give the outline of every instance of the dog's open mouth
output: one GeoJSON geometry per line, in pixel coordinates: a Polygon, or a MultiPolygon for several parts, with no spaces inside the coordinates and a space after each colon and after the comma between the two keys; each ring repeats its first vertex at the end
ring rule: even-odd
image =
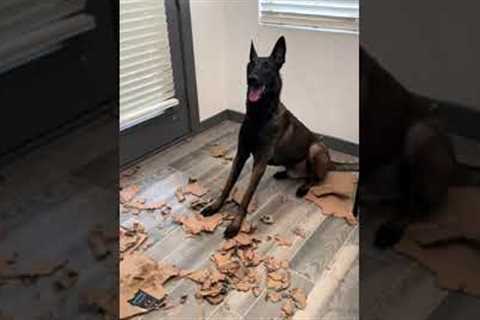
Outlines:
{"type": "Polygon", "coordinates": [[[256,102],[261,99],[265,89],[265,86],[261,86],[259,87],[249,87],[248,92],[248,100],[251,102],[256,102]]]}

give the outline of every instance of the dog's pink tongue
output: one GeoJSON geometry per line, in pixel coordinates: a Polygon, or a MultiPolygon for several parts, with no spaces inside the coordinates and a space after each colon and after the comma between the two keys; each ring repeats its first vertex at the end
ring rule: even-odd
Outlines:
{"type": "Polygon", "coordinates": [[[256,89],[250,89],[248,94],[248,98],[250,102],[254,102],[258,101],[261,97],[263,90],[263,88],[260,88],[256,89]]]}

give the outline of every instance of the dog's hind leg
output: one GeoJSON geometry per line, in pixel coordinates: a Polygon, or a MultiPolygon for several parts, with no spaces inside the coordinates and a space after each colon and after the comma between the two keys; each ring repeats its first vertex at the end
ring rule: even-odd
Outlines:
{"type": "Polygon", "coordinates": [[[302,197],[306,195],[311,187],[320,181],[324,179],[327,174],[329,166],[330,158],[329,154],[328,149],[324,144],[319,142],[315,142],[310,146],[309,151],[307,162],[307,170],[308,176],[303,184],[297,189],[296,196],[298,197],[302,197]]]}

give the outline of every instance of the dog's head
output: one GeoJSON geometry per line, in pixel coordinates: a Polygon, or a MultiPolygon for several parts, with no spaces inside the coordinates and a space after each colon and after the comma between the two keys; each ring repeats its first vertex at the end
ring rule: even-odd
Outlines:
{"type": "Polygon", "coordinates": [[[277,41],[269,57],[258,57],[258,56],[252,41],[250,51],[250,58],[247,67],[247,82],[248,86],[247,97],[247,103],[252,104],[260,102],[269,96],[275,97],[280,94],[282,83],[279,70],[280,70],[285,61],[286,47],[285,39],[282,35],[277,41]]]}

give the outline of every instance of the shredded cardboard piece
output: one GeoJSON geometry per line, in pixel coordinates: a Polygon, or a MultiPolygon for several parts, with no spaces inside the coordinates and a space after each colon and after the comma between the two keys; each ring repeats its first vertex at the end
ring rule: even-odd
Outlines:
{"type": "Polygon", "coordinates": [[[424,221],[409,225],[402,240],[395,246],[395,250],[416,260],[436,274],[438,284],[441,288],[459,291],[476,296],[480,296],[480,280],[478,276],[478,271],[480,267],[480,258],[478,247],[480,232],[480,225],[478,221],[478,214],[480,210],[480,188],[464,187],[449,188],[448,201],[434,212],[424,221]]]}
{"type": "Polygon", "coordinates": [[[216,158],[224,158],[226,155],[228,151],[224,146],[219,144],[216,144],[214,145],[208,149],[209,154],[213,157],[216,158]]]}
{"type": "Polygon", "coordinates": [[[290,272],[285,269],[279,269],[279,270],[272,272],[268,273],[267,276],[267,288],[272,289],[276,291],[281,291],[287,289],[290,285],[290,272]]]}
{"type": "Polygon", "coordinates": [[[210,204],[211,200],[207,199],[200,198],[196,198],[190,202],[190,208],[196,211],[200,211],[205,207],[210,204]]]}
{"type": "Polygon", "coordinates": [[[215,269],[204,268],[204,269],[189,273],[186,277],[200,285],[195,295],[199,299],[204,299],[213,305],[221,303],[224,299],[227,293],[226,286],[226,278],[224,274],[215,269]]]}
{"type": "Polygon", "coordinates": [[[131,186],[124,188],[120,191],[120,202],[123,203],[127,203],[134,199],[134,198],[140,190],[140,188],[136,185],[131,185],[131,186]]]}
{"type": "Polygon", "coordinates": [[[175,195],[178,202],[180,202],[180,203],[185,201],[185,198],[182,188],[179,187],[175,192],[175,195]]]}
{"type": "Polygon", "coordinates": [[[158,263],[150,258],[140,254],[133,253],[127,256],[120,264],[120,319],[127,319],[137,315],[142,314],[146,311],[150,311],[139,307],[131,305],[128,300],[132,298],[136,292],[140,289],[157,299],[162,301],[166,296],[166,291],[163,286],[167,281],[180,275],[180,270],[174,266],[167,264],[158,263]]]}
{"type": "Polygon", "coordinates": [[[65,290],[70,288],[74,286],[78,280],[79,275],[78,272],[72,269],[68,268],[62,270],[61,276],[54,282],[55,287],[59,290],[65,290]]]}
{"type": "Polygon", "coordinates": [[[195,181],[196,182],[190,182],[182,189],[184,195],[189,194],[191,194],[197,197],[203,197],[209,190],[200,185],[199,183],[195,181]]]}
{"type": "Polygon", "coordinates": [[[351,225],[357,224],[357,220],[352,212],[353,202],[349,199],[342,199],[332,195],[324,196],[319,198],[314,196],[310,191],[304,198],[312,202],[322,209],[322,213],[327,216],[330,215],[338,218],[342,218],[351,225]]]}
{"type": "MultiPolygon", "coordinates": [[[[244,190],[238,187],[234,187],[228,200],[232,201],[238,205],[241,205],[242,200],[244,196],[244,190]]],[[[250,213],[254,212],[257,208],[257,202],[254,196],[252,198],[246,212],[250,213]]]]}
{"type": "Polygon", "coordinates": [[[295,288],[291,290],[290,295],[292,298],[297,308],[302,310],[306,308],[307,302],[307,297],[303,289],[299,288],[295,288]]]}
{"type": "Polygon", "coordinates": [[[140,166],[135,166],[130,168],[129,168],[125,170],[120,173],[120,178],[130,177],[134,175],[140,170],[140,166]]]}
{"type": "Polygon", "coordinates": [[[355,175],[350,172],[346,172],[330,171],[322,182],[321,184],[314,186],[310,189],[315,196],[320,197],[324,195],[336,195],[341,198],[352,198],[358,179],[355,175]]]}
{"type": "Polygon", "coordinates": [[[306,232],[303,228],[299,227],[296,227],[293,231],[293,233],[301,238],[305,239],[306,237],[306,232]]]}
{"type": "Polygon", "coordinates": [[[280,292],[269,290],[271,291],[268,291],[265,297],[266,302],[267,301],[270,301],[274,303],[280,302],[282,300],[282,296],[280,292]]]}
{"type": "Polygon", "coordinates": [[[294,315],[295,311],[295,305],[293,301],[289,299],[285,301],[285,302],[282,306],[282,313],[284,317],[285,318],[289,319],[290,318],[294,315]]]}
{"type": "Polygon", "coordinates": [[[321,184],[311,188],[305,198],[307,200],[312,202],[322,209],[323,214],[345,219],[347,223],[354,225],[358,223],[352,212],[353,206],[353,196],[357,183],[357,179],[351,172],[329,172],[327,176],[321,184]]]}
{"type": "Polygon", "coordinates": [[[136,199],[124,204],[123,204],[125,208],[141,210],[152,210],[161,209],[167,206],[167,204],[163,201],[158,201],[147,204],[145,199],[136,199]]]}
{"type": "Polygon", "coordinates": [[[133,231],[127,230],[129,231],[125,231],[120,228],[120,256],[122,260],[125,254],[132,253],[142,246],[148,238],[148,235],[143,232],[133,230],[133,231]]]}
{"type": "Polygon", "coordinates": [[[197,213],[195,213],[187,217],[183,216],[179,216],[175,218],[175,222],[181,224],[185,232],[193,235],[197,235],[202,232],[206,232],[210,233],[215,231],[218,226],[223,222],[223,215],[214,215],[209,217],[205,217],[197,213]]]}
{"type": "Polygon", "coordinates": [[[255,230],[256,229],[254,225],[251,222],[244,220],[242,224],[240,232],[242,232],[248,234],[252,234],[255,230]]]}
{"type": "Polygon", "coordinates": [[[279,246],[283,246],[290,247],[292,245],[292,241],[289,240],[284,237],[282,237],[277,234],[277,235],[274,236],[274,240],[279,246]]]}

